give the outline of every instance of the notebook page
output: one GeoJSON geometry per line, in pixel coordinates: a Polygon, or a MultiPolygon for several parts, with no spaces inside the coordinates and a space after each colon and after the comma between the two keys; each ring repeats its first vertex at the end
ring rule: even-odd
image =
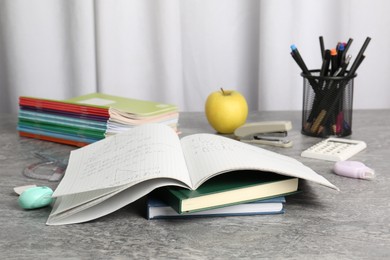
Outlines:
{"type": "MultiPolygon", "coordinates": [[[[174,185],[183,186],[183,185],[170,179],[155,179],[140,183],[130,188],[122,187],[113,193],[107,194],[94,200],[77,207],[68,207],[69,210],[55,211],[55,207],[47,220],[47,225],[57,225],[77,223],[88,221],[101,217],[117,210],[125,206],[155,189],[163,186],[174,185]]],[[[59,205],[64,204],[69,205],[70,203],[66,201],[75,199],[73,198],[79,196],[79,194],[71,195],[58,198],[60,200],[59,205]]]]}
{"type": "Polygon", "coordinates": [[[176,179],[190,186],[190,181],[188,173],[178,137],[172,128],[159,124],[146,124],[89,145],[71,152],[68,166],[64,177],[54,193],[54,197],[120,186],[132,183],[136,184],[143,181],[156,178],[171,178],[176,179]]]}
{"type": "Polygon", "coordinates": [[[189,171],[194,188],[199,187],[203,182],[219,173],[235,170],[254,170],[269,171],[289,176],[296,177],[312,181],[332,188],[339,189],[308,167],[293,158],[279,154],[248,144],[244,143],[228,138],[216,135],[208,134],[194,134],[196,135],[187,136],[181,139],[183,152],[186,159],[188,171],[189,171]]]}
{"type": "Polygon", "coordinates": [[[107,197],[117,193],[118,191],[122,191],[126,185],[124,186],[118,187],[98,190],[87,192],[68,195],[62,196],[56,200],[50,215],[54,215],[77,208],[81,208],[80,206],[92,202],[90,201],[95,201],[101,198],[107,197]],[[61,203],[58,202],[61,201],[61,203]]]}

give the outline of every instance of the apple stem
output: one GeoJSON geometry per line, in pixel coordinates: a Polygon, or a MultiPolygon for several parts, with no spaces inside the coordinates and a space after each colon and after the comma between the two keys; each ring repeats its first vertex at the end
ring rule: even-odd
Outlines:
{"type": "Polygon", "coordinates": [[[226,95],[223,89],[224,88],[220,88],[220,90],[221,90],[223,95],[226,95]]]}

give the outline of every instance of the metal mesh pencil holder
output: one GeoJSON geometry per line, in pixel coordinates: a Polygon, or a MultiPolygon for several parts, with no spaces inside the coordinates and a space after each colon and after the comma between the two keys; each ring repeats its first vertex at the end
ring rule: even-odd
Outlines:
{"type": "Polygon", "coordinates": [[[354,79],[357,75],[335,76],[320,76],[320,70],[312,70],[310,75],[302,73],[303,81],[303,97],[302,120],[302,126],[301,133],[309,136],[322,137],[336,136],[341,137],[351,135],[352,131],[352,119],[353,99],[354,79]]]}

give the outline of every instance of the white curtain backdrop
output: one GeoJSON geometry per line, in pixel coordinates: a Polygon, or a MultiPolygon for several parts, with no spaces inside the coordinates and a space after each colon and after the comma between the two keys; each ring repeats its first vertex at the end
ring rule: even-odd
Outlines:
{"type": "Polygon", "coordinates": [[[320,50],[318,36],[323,35],[326,48],[334,48],[338,41],[354,40],[349,51],[355,58],[367,35],[372,39],[365,53],[366,58],[360,67],[355,82],[354,109],[390,108],[390,1],[382,0],[210,0],[50,0],[0,0],[0,112],[18,113],[18,97],[22,95],[56,99],[62,99],[97,91],[110,94],[177,104],[181,111],[202,111],[208,94],[221,88],[238,90],[246,96],[251,110],[300,110],[302,106],[302,80],[299,69],[290,55],[290,44],[296,44],[310,69],[318,69],[321,64],[320,50]]]}

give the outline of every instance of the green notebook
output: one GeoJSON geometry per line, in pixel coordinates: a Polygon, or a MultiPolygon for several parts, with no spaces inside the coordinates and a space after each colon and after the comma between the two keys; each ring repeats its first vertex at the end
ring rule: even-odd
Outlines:
{"type": "Polygon", "coordinates": [[[31,130],[39,130],[68,135],[72,135],[80,137],[87,137],[97,139],[99,140],[105,138],[105,130],[103,129],[92,128],[90,127],[74,126],[62,124],[43,122],[38,122],[33,120],[23,119],[19,119],[18,126],[22,131],[25,127],[31,130]]]}
{"type": "Polygon", "coordinates": [[[298,191],[298,178],[289,177],[273,173],[264,172],[260,174],[258,171],[237,171],[235,172],[227,173],[214,177],[203,184],[197,190],[191,190],[174,186],[159,188],[158,193],[162,199],[179,213],[194,212],[231,205],[271,198],[279,196],[284,196],[298,191]]]}
{"type": "Polygon", "coordinates": [[[110,95],[99,93],[93,93],[65,100],[63,101],[68,103],[81,104],[95,106],[103,108],[109,108],[114,110],[121,114],[123,113],[138,117],[146,117],[155,116],[171,112],[175,112],[179,109],[174,105],[161,103],[157,102],[134,99],[110,95]]]}

